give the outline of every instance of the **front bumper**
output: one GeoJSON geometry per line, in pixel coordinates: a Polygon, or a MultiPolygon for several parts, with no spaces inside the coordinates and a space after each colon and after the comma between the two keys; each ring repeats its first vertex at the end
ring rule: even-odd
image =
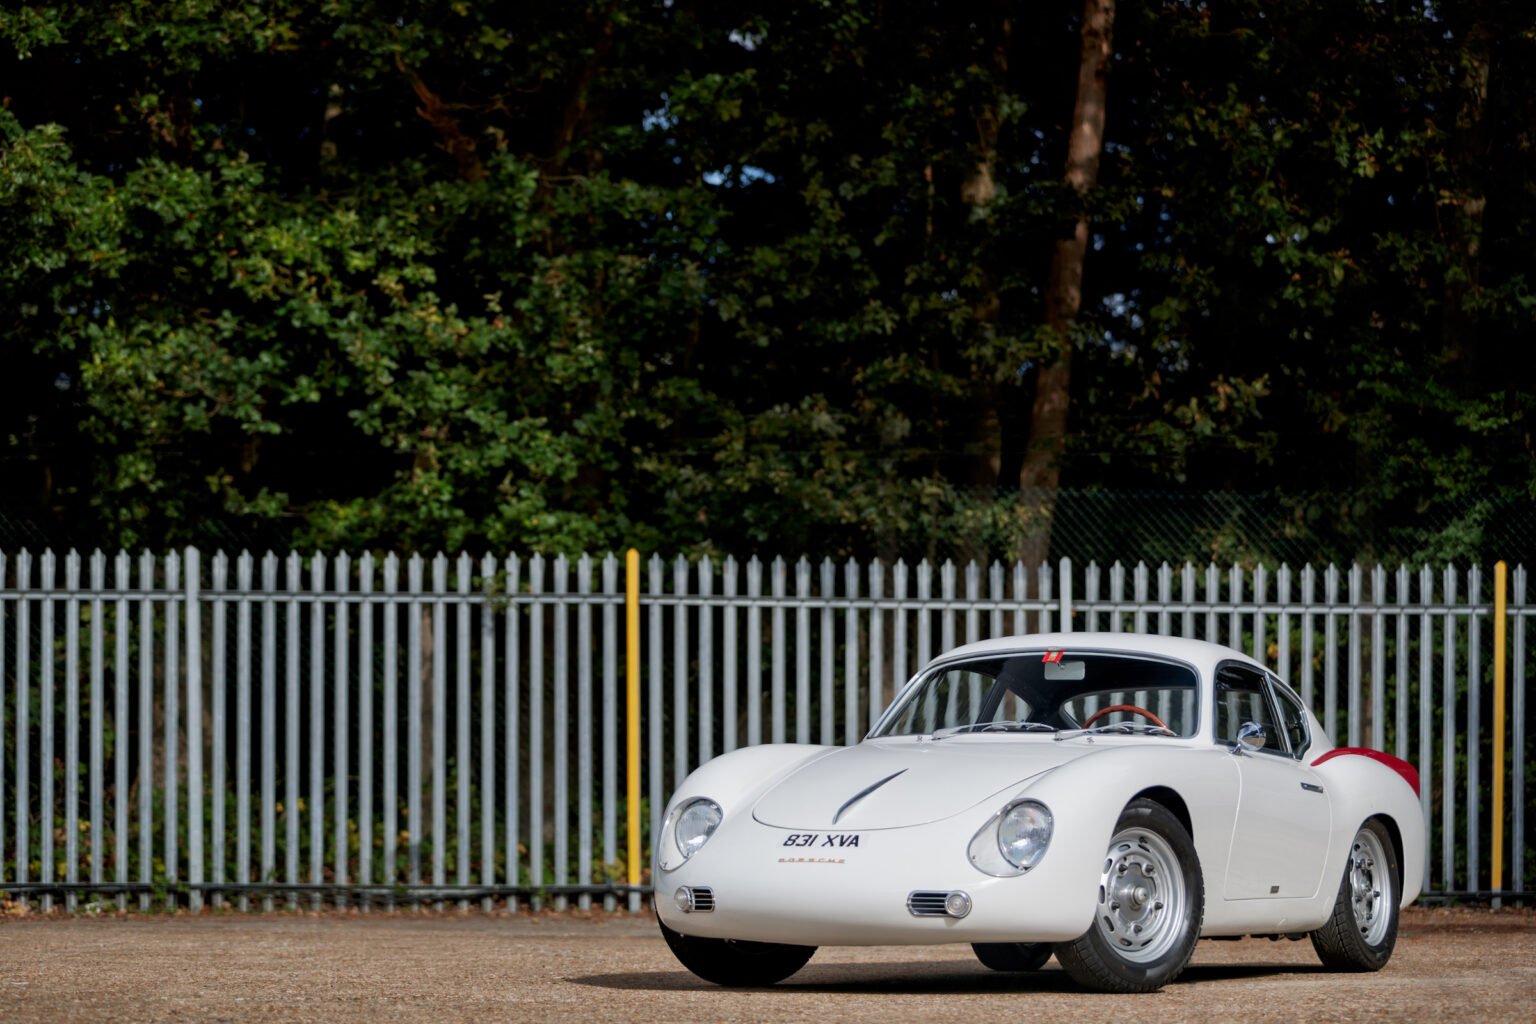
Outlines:
{"type": "Polygon", "coordinates": [[[1080,875],[1051,849],[1036,868],[1021,877],[996,878],[972,868],[964,852],[973,833],[951,820],[906,828],[847,833],[797,833],[747,820],[725,827],[689,861],[667,865],[658,857],[655,879],[656,913],[669,928],[686,935],[809,945],[860,945],[1062,941],[1079,937],[1090,924],[1096,892],[1081,884],[1080,875]],[[912,892],[965,892],[971,906],[965,916],[914,916],[907,904],[912,892]],[[713,910],[684,912],[673,898],[681,887],[709,889],[713,910]],[[809,846],[794,845],[806,835],[816,836],[809,846]]]}

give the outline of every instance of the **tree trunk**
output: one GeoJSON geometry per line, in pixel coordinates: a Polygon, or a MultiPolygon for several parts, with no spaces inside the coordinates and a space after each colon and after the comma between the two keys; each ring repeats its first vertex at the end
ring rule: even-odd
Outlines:
{"type": "MultiPolygon", "coordinates": [[[[997,406],[998,393],[996,368],[986,359],[973,357],[969,368],[971,421],[966,454],[966,482],[980,491],[990,491],[997,483],[1001,449],[1001,429],[997,406]]],[[[982,212],[995,200],[996,188],[994,178],[998,125],[995,112],[988,108],[978,119],[977,127],[980,152],[974,169],[961,185],[961,199],[968,206],[982,212]]],[[[1001,302],[993,275],[983,267],[980,272],[980,285],[971,310],[974,352],[989,351],[1001,317],[1001,302]]],[[[1000,72],[1006,70],[1006,51],[1000,46],[996,57],[1000,72]]],[[[984,557],[984,552],[966,552],[967,557],[984,557]]]]}
{"type": "Polygon", "coordinates": [[[613,45],[615,29],[612,10],[604,12],[598,25],[588,58],[573,82],[563,110],[561,120],[551,146],[550,163],[553,169],[563,169],[566,165],[578,130],[588,117],[588,103],[591,86],[613,45]]]}
{"type": "MultiPolygon", "coordinates": [[[[993,495],[998,484],[1001,461],[1003,426],[999,406],[1003,398],[997,364],[997,336],[1003,307],[994,275],[982,265],[978,289],[971,308],[971,339],[966,370],[969,386],[963,474],[959,481],[979,494],[993,495]]],[[[996,169],[1001,122],[999,112],[1007,80],[1012,23],[1005,10],[999,10],[991,31],[992,43],[990,57],[995,79],[994,93],[976,116],[976,163],[960,185],[960,201],[976,212],[969,219],[972,229],[990,235],[993,230],[985,214],[997,196],[996,169]]],[[[985,563],[990,553],[982,537],[964,536],[957,538],[956,555],[960,561],[985,563]]],[[[924,168],[930,194],[929,231],[931,235],[932,165],[924,168]]]]}
{"type": "Polygon", "coordinates": [[[1079,73],[1065,175],[1080,205],[1071,233],[1058,239],[1052,257],[1045,300],[1045,322],[1051,347],[1040,370],[1030,421],[1029,447],[1019,474],[1023,501],[1038,495],[1038,527],[1025,539],[1019,556],[1029,565],[1040,564],[1047,557],[1067,421],[1072,347],[1071,334],[1081,306],[1083,271],[1090,229],[1083,201],[1096,183],[1104,132],[1106,104],[1106,79],[1112,52],[1114,0],[1085,0],[1079,73]]]}

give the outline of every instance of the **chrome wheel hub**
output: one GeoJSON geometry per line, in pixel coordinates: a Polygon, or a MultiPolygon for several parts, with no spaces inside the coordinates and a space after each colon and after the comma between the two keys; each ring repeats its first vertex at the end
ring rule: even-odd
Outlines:
{"type": "Polygon", "coordinates": [[[1367,943],[1373,946],[1381,945],[1389,924],[1394,897],[1393,884],[1386,854],[1380,839],[1372,829],[1360,829],[1351,846],[1348,875],[1352,913],[1356,928],[1367,943]]]}
{"type": "Polygon", "coordinates": [[[1187,906],[1187,895],[1177,857],[1167,842],[1158,835],[1138,828],[1121,832],[1112,839],[1102,873],[1095,925],[1104,939],[1125,960],[1145,963],[1161,957],[1178,941],[1187,906]]]}

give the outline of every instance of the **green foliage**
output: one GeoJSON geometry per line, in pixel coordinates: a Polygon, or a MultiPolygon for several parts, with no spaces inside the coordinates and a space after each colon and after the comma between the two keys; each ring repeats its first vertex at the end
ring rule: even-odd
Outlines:
{"type": "MultiPolygon", "coordinates": [[[[1369,522],[1410,522],[1432,510],[1536,497],[1529,362],[1536,199],[1529,177],[1536,35],[1522,6],[1497,0],[1399,8],[1366,1],[1291,4],[1121,6],[1100,187],[1082,201],[1060,181],[1077,64],[1076,3],[1030,7],[695,4],[502,6],[433,0],[255,4],[120,0],[102,7],[16,5],[0,16],[0,226],[9,241],[0,268],[4,511],[82,543],[163,545],[235,534],[275,545],[584,550],[620,547],[880,554],[952,547],[1007,552],[1041,525],[1029,502],[1010,496],[1026,446],[1035,367],[1063,342],[1042,329],[1044,280],[1053,242],[1085,201],[1095,230],[1076,330],[1065,483],[1073,487],[1357,493],[1369,522]],[[1466,103],[1468,75],[1483,68],[1490,82],[1483,102],[1466,103]]],[[[1484,535],[1473,521],[1444,551],[1481,553],[1484,535]]]]}

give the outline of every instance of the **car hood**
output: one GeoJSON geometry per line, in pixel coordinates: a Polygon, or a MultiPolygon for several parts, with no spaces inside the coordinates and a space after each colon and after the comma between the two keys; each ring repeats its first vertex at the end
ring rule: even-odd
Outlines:
{"type": "Polygon", "coordinates": [[[1001,742],[992,740],[870,741],[837,751],[794,770],[765,793],[754,806],[753,817],[764,825],[805,830],[872,830],[918,825],[951,816],[1085,753],[1081,749],[1048,741],[1013,739],[1001,742]]]}

